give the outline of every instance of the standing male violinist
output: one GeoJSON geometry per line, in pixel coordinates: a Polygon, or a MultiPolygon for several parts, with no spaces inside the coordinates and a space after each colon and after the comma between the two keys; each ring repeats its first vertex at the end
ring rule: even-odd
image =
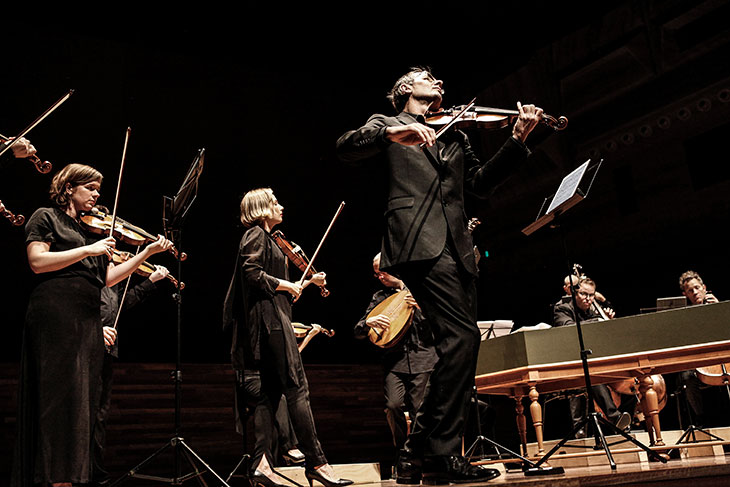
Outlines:
{"type": "MultiPolygon", "coordinates": [[[[383,349],[383,358],[384,390],[387,421],[392,433],[394,446],[398,452],[404,447],[407,437],[408,426],[405,413],[408,412],[409,418],[413,421],[425,395],[427,388],[430,374],[437,360],[433,342],[432,331],[412,296],[406,295],[405,301],[411,307],[413,314],[411,324],[400,340],[394,345],[383,349]]],[[[387,314],[370,315],[372,310],[383,301],[404,289],[404,282],[392,275],[380,270],[380,252],[373,259],[374,275],[384,287],[374,293],[363,316],[354,327],[354,336],[359,339],[367,339],[371,329],[384,330],[396,325],[387,314]]]]}
{"type": "Polygon", "coordinates": [[[450,128],[437,139],[435,130],[425,124],[425,114],[442,106],[443,82],[435,78],[427,68],[413,68],[397,80],[388,97],[398,114],[394,116],[375,114],[359,129],[348,131],[337,142],[338,157],[347,163],[379,156],[385,165],[389,188],[381,253],[381,269],[397,275],[403,280],[431,324],[439,359],[431,375],[429,388],[396,468],[398,483],[416,483],[423,477],[424,483],[471,482],[488,480],[499,475],[497,470],[470,465],[460,453],[469,396],[474,380],[480,335],[476,322],[476,281],[478,273],[464,209],[464,189],[486,197],[496,185],[506,178],[529,153],[524,140],[542,118],[542,110],[532,105],[518,105],[519,116],[508,139],[494,157],[484,164],[479,162],[463,132],[450,128]]]}

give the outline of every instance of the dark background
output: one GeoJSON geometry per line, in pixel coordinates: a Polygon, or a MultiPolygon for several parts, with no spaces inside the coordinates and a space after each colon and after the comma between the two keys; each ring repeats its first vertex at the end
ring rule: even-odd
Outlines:
{"type": "MultiPolygon", "coordinates": [[[[545,228],[528,238],[519,231],[534,220],[544,198],[552,194],[565,174],[589,158],[605,160],[587,199],[570,212],[564,226],[570,261],[580,263],[623,317],[653,306],[657,297],[678,295],[677,278],[686,269],[697,270],[720,299],[730,296],[727,231],[730,183],[727,150],[730,79],[726,1],[616,2],[513,2],[466,8],[422,6],[419,13],[340,7],[335,11],[241,6],[243,13],[211,8],[185,13],[137,7],[119,13],[87,12],[93,22],[66,13],[52,22],[6,21],[1,36],[4,53],[0,133],[15,135],[71,87],[76,94],[28,135],[41,157],[54,163],[53,173],[42,176],[28,162],[5,158],[0,176],[0,198],[11,211],[27,216],[45,204],[51,176],[69,162],[93,164],[105,174],[100,203],[112,207],[126,127],[132,127],[118,215],[154,234],[162,230],[162,195],[174,195],[199,148],[207,150],[198,196],[185,223],[182,248],[189,256],[180,274],[172,257],[158,254],[150,261],[168,266],[183,281],[182,362],[226,362],[228,342],[221,330],[221,308],[241,232],[237,204],[248,189],[270,185],[286,209],[281,231],[312,255],[341,200],[347,203],[314,265],[327,273],[331,297],[323,298],[311,288],[294,307],[295,320],[337,330],[334,338],[317,337],[305,354],[307,363],[364,363],[378,361],[373,346],[353,340],[351,330],[377,287],[369,265],[378,248],[385,187],[377,163],[347,168],[334,155],[335,140],[347,130],[361,126],[372,112],[392,112],[383,96],[410,65],[429,65],[445,83],[445,106],[465,103],[476,95],[480,105],[513,109],[518,100],[570,118],[569,128],[557,134],[542,126],[527,139],[534,155],[487,201],[468,200],[468,213],[483,220],[474,234],[475,243],[490,256],[481,259],[479,319],[513,319],[519,327],[551,320],[550,305],[558,299],[568,266],[558,234],[545,228]]],[[[174,362],[176,310],[166,284],[147,304],[123,316],[120,326],[121,360],[132,362],[174,362]]],[[[23,231],[0,220],[2,361],[18,361],[24,312],[32,278],[25,259],[23,231]]],[[[485,161],[510,133],[506,130],[469,133],[476,149],[485,161]]]]}

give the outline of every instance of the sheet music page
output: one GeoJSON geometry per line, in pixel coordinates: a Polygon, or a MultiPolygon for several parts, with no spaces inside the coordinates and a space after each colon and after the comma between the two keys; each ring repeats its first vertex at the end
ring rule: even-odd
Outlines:
{"type": "Polygon", "coordinates": [[[584,163],[566,176],[562,181],[548,209],[546,215],[551,212],[561,204],[566,201],[574,195],[591,159],[589,159],[584,163]]]}

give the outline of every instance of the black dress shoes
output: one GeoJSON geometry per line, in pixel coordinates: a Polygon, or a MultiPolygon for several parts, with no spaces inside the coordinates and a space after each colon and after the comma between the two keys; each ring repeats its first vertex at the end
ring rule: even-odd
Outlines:
{"type": "Polygon", "coordinates": [[[422,483],[428,485],[436,485],[454,483],[467,483],[488,481],[499,476],[500,472],[498,470],[481,466],[476,466],[472,465],[462,456],[426,456],[423,461],[423,474],[422,483]]]}
{"type": "Polygon", "coordinates": [[[422,463],[421,459],[417,457],[410,452],[405,450],[400,450],[396,465],[396,483],[401,484],[419,484],[422,477],[422,463]]]}

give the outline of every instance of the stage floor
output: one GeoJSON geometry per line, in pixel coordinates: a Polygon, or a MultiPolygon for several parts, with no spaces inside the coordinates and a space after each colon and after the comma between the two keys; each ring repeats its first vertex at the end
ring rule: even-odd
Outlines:
{"type": "MultiPolygon", "coordinates": [[[[553,487],[616,486],[644,486],[648,485],[676,487],[690,486],[697,487],[725,487],[730,485],[730,457],[702,457],[698,458],[670,460],[665,464],[659,463],[640,463],[620,464],[612,471],[609,465],[585,467],[567,467],[564,474],[535,477],[527,477],[521,471],[503,472],[501,476],[488,482],[467,485],[518,485],[522,487],[548,486],[553,487]]],[[[371,486],[393,487],[400,485],[393,480],[358,485],[371,486]]]]}

